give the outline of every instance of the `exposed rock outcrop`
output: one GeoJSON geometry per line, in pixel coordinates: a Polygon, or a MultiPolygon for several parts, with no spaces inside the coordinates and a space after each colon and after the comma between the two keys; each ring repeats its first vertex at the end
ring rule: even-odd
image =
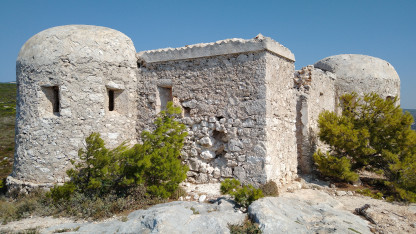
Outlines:
{"type": "Polygon", "coordinates": [[[249,208],[249,213],[255,222],[258,222],[264,234],[273,233],[354,233],[354,230],[363,233],[371,233],[366,221],[351,213],[341,209],[342,205],[334,199],[324,192],[319,192],[320,198],[318,197],[309,201],[299,199],[295,197],[268,197],[254,202],[249,208]]]}
{"type": "Polygon", "coordinates": [[[156,205],[146,210],[138,210],[129,214],[126,221],[115,220],[105,223],[67,224],[54,226],[44,230],[44,234],[64,229],[69,229],[76,230],[76,233],[173,233],[229,233],[228,224],[239,224],[244,222],[246,215],[235,209],[233,203],[225,199],[220,199],[214,204],[191,202],[174,202],[156,205]]]}

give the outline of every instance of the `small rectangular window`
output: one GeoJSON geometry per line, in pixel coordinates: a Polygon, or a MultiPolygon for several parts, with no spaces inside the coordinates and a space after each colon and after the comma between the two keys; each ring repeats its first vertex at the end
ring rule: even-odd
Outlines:
{"type": "Polygon", "coordinates": [[[156,108],[156,112],[158,113],[163,110],[166,109],[167,105],[167,104],[169,101],[173,101],[172,88],[173,87],[157,87],[157,93],[156,108]]]}
{"type": "Polygon", "coordinates": [[[53,88],[53,112],[55,113],[59,113],[60,111],[60,105],[59,92],[59,88],[60,87],[56,86],[51,87],[53,88]]]}
{"type": "Polygon", "coordinates": [[[109,99],[108,108],[109,111],[114,111],[115,104],[114,99],[114,90],[108,90],[108,95],[109,99]]]}
{"type": "Polygon", "coordinates": [[[44,100],[42,103],[43,109],[45,114],[50,113],[55,115],[59,115],[60,111],[60,91],[59,86],[44,86],[40,88],[42,88],[44,100]]]}

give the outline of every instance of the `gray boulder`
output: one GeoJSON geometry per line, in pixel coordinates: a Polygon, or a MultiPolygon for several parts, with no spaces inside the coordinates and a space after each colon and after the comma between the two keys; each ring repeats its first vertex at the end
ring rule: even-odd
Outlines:
{"type": "Polygon", "coordinates": [[[251,204],[248,210],[249,215],[255,222],[259,223],[261,229],[265,234],[272,233],[358,233],[371,233],[368,227],[368,222],[347,211],[338,208],[339,204],[332,198],[326,194],[327,197],[323,197],[324,202],[316,203],[310,202],[293,197],[267,197],[256,201],[251,204]]]}
{"type": "Polygon", "coordinates": [[[156,205],[146,210],[138,210],[129,214],[126,221],[114,220],[109,222],[101,223],[71,224],[60,225],[51,227],[42,231],[44,233],[49,233],[71,227],[73,233],[173,233],[229,233],[228,224],[240,224],[244,222],[246,215],[234,209],[234,204],[230,201],[223,199],[219,199],[216,203],[212,204],[204,203],[180,201],[156,205]]]}

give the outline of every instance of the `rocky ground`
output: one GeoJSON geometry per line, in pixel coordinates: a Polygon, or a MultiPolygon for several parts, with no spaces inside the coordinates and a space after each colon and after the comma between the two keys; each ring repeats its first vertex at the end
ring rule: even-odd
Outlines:
{"type": "Polygon", "coordinates": [[[318,181],[306,182],[302,180],[287,188],[288,192],[282,194],[278,197],[270,197],[261,199],[253,203],[246,213],[235,207],[233,202],[223,197],[218,199],[219,184],[201,185],[185,184],[189,195],[180,199],[180,201],[157,205],[146,210],[135,211],[126,216],[116,216],[110,219],[97,222],[88,222],[84,220],[72,220],[67,218],[35,217],[14,222],[0,226],[0,232],[7,233],[12,233],[25,230],[35,229],[42,233],[66,232],[81,233],[220,233],[229,233],[228,224],[240,224],[246,219],[247,215],[260,224],[260,228],[265,233],[416,233],[416,204],[408,205],[393,203],[389,203],[382,200],[377,200],[340,189],[318,181]],[[363,206],[369,204],[366,214],[374,223],[369,222],[367,218],[354,214],[355,209],[363,206]]]}

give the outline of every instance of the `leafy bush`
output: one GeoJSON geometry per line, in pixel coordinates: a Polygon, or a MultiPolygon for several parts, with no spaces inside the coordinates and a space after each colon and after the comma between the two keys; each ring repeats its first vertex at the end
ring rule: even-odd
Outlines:
{"type": "Polygon", "coordinates": [[[49,194],[53,199],[56,203],[57,202],[62,199],[67,200],[71,198],[71,197],[74,193],[76,189],[75,185],[72,183],[68,182],[61,186],[56,185],[51,189],[49,194]]]}
{"type": "Polygon", "coordinates": [[[128,209],[139,209],[162,202],[166,202],[168,197],[183,196],[185,192],[177,185],[186,178],[187,166],[181,164],[180,153],[186,135],[185,126],[174,119],[180,115],[180,108],[173,107],[172,103],[168,103],[167,110],[161,112],[159,116],[155,121],[155,131],[142,133],[142,144],[137,144],[130,149],[123,144],[112,150],[107,149],[103,141],[98,133],[93,133],[86,138],[86,148],[79,150],[79,160],[72,162],[74,168],[66,172],[72,179],[61,186],[56,186],[46,193],[41,190],[36,190],[25,196],[12,191],[9,200],[0,200],[0,222],[6,222],[23,218],[33,214],[44,215],[77,216],[75,217],[96,219],[110,217],[115,213],[128,209]]]}
{"type": "Polygon", "coordinates": [[[318,170],[324,175],[350,182],[358,181],[359,177],[357,173],[351,171],[351,165],[350,160],[345,157],[337,157],[333,156],[328,153],[324,154],[319,149],[313,156],[314,159],[318,166],[318,170]]]}
{"type": "Polygon", "coordinates": [[[364,189],[356,190],[356,192],[365,196],[367,196],[371,197],[375,199],[381,199],[383,198],[383,194],[380,192],[372,192],[370,189],[366,188],[364,189]]]}
{"type": "Polygon", "coordinates": [[[238,180],[234,179],[225,179],[221,184],[221,185],[220,189],[222,194],[230,194],[239,205],[246,208],[254,201],[260,198],[264,197],[264,196],[261,189],[257,189],[255,188],[251,185],[245,185],[241,186],[241,184],[238,180]]]}
{"type": "Polygon", "coordinates": [[[318,135],[321,141],[330,146],[330,152],[325,154],[318,152],[313,156],[322,174],[353,182],[356,177],[355,171],[365,168],[375,171],[382,171],[392,191],[396,192],[397,198],[410,201],[416,201],[416,132],[410,129],[414,119],[408,112],[404,113],[397,103],[397,98],[384,100],[375,93],[365,94],[362,99],[355,93],[343,95],[341,99],[342,114],[338,115],[334,112],[325,111],[320,114],[318,122],[320,131],[318,135]]]}
{"type": "Polygon", "coordinates": [[[226,179],[221,183],[220,190],[222,194],[230,194],[236,190],[241,185],[240,181],[239,181],[235,179],[226,179]]]}
{"type": "Polygon", "coordinates": [[[183,165],[180,159],[181,150],[183,146],[185,138],[187,134],[185,125],[175,120],[175,117],[180,116],[181,110],[179,107],[173,107],[173,103],[169,102],[166,111],[162,111],[154,123],[156,128],[153,132],[143,131],[142,137],[143,144],[137,145],[127,152],[127,157],[133,164],[127,171],[126,176],[127,180],[135,179],[140,182],[144,181],[150,193],[163,198],[167,198],[178,189],[179,183],[186,179],[186,172],[190,169],[185,165],[183,165]]]}
{"type": "Polygon", "coordinates": [[[180,157],[180,153],[183,146],[184,140],[187,135],[184,125],[174,119],[181,114],[181,108],[175,107],[169,102],[166,110],[161,112],[155,122],[155,130],[151,132],[145,131],[142,134],[142,144],[137,144],[130,148],[126,147],[124,143],[112,150],[107,149],[103,141],[98,133],[92,133],[86,140],[86,148],[79,150],[79,161],[73,162],[74,168],[67,171],[68,176],[72,179],[61,186],[55,186],[51,191],[52,198],[56,201],[64,199],[68,199],[76,192],[92,197],[96,197],[111,193],[123,194],[132,187],[143,184],[147,189],[147,192],[154,196],[162,198],[168,198],[173,193],[178,190],[179,183],[186,179],[187,166],[182,164],[180,157]]]}

